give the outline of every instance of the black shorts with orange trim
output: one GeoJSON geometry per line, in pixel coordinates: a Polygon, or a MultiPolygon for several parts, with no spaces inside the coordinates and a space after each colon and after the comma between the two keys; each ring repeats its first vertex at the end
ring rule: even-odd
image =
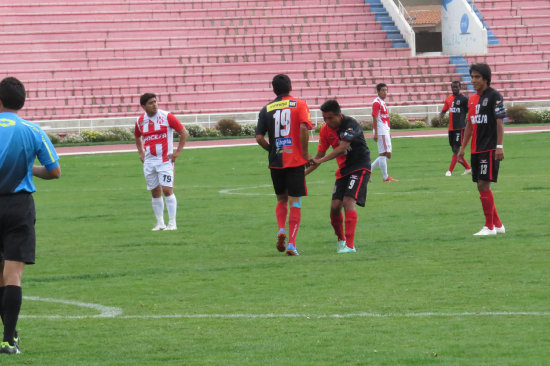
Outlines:
{"type": "Polygon", "coordinates": [[[477,182],[480,180],[493,182],[497,182],[498,175],[499,169],[500,161],[495,159],[495,150],[489,150],[489,151],[478,153],[471,153],[471,160],[472,178],[473,182],[477,182]]]}
{"type": "Polygon", "coordinates": [[[464,129],[460,129],[456,130],[450,130],[448,131],[449,143],[451,147],[456,147],[460,148],[462,144],[464,132],[464,129]]]}
{"type": "Polygon", "coordinates": [[[345,196],[351,197],[355,199],[357,205],[364,207],[366,202],[367,186],[371,172],[366,169],[362,169],[353,172],[350,174],[336,180],[333,191],[332,200],[338,200],[343,201],[345,196]]]}
{"type": "Polygon", "coordinates": [[[307,196],[307,189],[305,179],[305,164],[304,166],[277,169],[275,168],[270,168],[274,190],[277,195],[286,194],[293,197],[298,197],[307,196]]]}

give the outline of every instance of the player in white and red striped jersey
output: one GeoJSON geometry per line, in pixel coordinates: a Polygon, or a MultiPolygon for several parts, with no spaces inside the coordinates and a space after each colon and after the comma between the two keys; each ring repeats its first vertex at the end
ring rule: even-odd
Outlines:
{"type": "Polygon", "coordinates": [[[376,87],[378,96],[374,99],[372,107],[373,129],[374,140],[377,142],[379,155],[377,159],[372,164],[372,171],[379,166],[382,173],[384,182],[389,182],[398,181],[388,175],[387,168],[387,162],[391,157],[392,153],[392,149],[390,131],[390,122],[388,109],[384,100],[386,98],[388,90],[387,85],[383,83],[379,83],[376,87]]]}
{"type": "Polygon", "coordinates": [[[143,167],[148,189],[152,194],[152,207],[158,222],[152,231],[165,230],[177,230],[176,222],[177,202],[173,189],[174,183],[174,165],[176,158],[180,155],[188,136],[188,132],[178,119],[171,113],[158,109],[156,95],[151,93],[141,95],[140,102],[141,106],[145,113],[138,117],[134,131],[136,144],[143,167]],[[164,194],[169,218],[168,227],[164,223],[164,202],[161,195],[164,194]],[[179,133],[179,141],[176,152],[173,148],[173,131],[179,133]]]}

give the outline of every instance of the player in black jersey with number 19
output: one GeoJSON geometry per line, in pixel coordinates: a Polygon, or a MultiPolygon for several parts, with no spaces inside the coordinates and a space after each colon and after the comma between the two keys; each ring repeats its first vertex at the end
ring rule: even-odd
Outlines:
{"type": "Polygon", "coordinates": [[[503,119],[506,114],[502,96],[494,89],[490,87],[491,79],[491,68],[484,63],[471,64],[470,75],[476,93],[469,98],[468,107],[468,119],[465,130],[464,141],[458,155],[459,159],[464,157],[464,151],[470,139],[472,139],[471,148],[472,178],[477,185],[485,218],[485,227],[473,235],[493,235],[505,233],[505,229],[497,213],[491,188],[491,182],[497,182],[500,162],[504,159],[503,145],[504,129],[503,119]]]}
{"type": "Polygon", "coordinates": [[[308,152],[309,131],[312,127],[309,109],[305,101],[293,97],[289,95],[292,89],[290,79],[287,75],[279,74],[274,77],[272,81],[273,91],[278,97],[262,108],[259,114],[256,135],[257,143],[269,152],[269,166],[275,193],[277,197],[276,216],[279,229],[276,246],[279,251],[292,255],[298,255],[295,241],[301,217],[301,197],[307,195],[305,180],[305,166],[311,158],[308,152]],[[285,248],[286,233],[285,227],[288,210],[289,214],[288,222],[289,230],[288,244],[285,248]],[[267,133],[269,140],[264,139],[267,133]],[[291,206],[289,211],[288,204],[291,206]]]}

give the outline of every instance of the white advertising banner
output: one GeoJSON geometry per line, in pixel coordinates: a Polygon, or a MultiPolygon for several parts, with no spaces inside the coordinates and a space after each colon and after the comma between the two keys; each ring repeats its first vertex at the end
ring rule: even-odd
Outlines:
{"type": "Polygon", "coordinates": [[[455,55],[486,54],[488,50],[488,43],[487,32],[482,23],[473,10],[467,0],[442,0],[441,18],[442,38],[442,50],[444,55],[455,55]]]}

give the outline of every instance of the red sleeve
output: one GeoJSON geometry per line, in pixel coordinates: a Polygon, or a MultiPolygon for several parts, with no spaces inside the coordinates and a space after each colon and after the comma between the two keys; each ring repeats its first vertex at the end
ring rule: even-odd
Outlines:
{"type": "Polygon", "coordinates": [[[142,120],[143,122],[143,115],[137,119],[134,130],[134,135],[135,137],[139,137],[142,136],[141,129],[140,131],[139,124],[142,120]]]}
{"type": "Polygon", "coordinates": [[[318,152],[326,152],[328,149],[330,145],[328,141],[327,135],[327,130],[328,126],[326,124],[321,127],[319,137],[318,152]]]}
{"type": "Polygon", "coordinates": [[[380,103],[376,102],[374,102],[372,108],[372,115],[375,119],[376,118],[379,116],[380,112],[380,103]]]}
{"type": "Polygon", "coordinates": [[[452,103],[449,99],[451,98],[447,98],[444,103],[444,105],[442,109],[443,112],[447,112],[445,111],[449,110],[450,106],[451,102],[452,103]]]}
{"type": "Polygon", "coordinates": [[[306,123],[309,130],[313,128],[311,120],[311,117],[308,105],[304,101],[300,101],[301,103],[299,118],[300,123],[306,123]]]}
{"type": "Polygon", "coordinates": [[[183,125],[182,124],[172,113],[168,113],[167,116],[168,123],[171,128],[178,132],[179,132],[183,129],[183,125]]]}

